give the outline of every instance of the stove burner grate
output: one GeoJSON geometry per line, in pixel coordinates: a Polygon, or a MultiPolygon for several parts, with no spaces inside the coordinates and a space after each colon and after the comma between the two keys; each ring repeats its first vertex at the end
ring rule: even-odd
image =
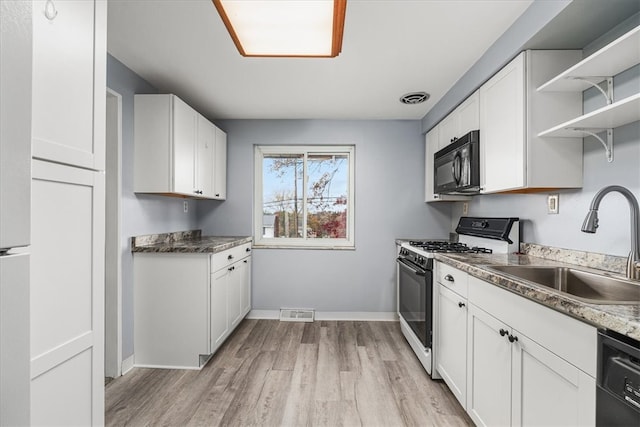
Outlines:
{"type": "Polygon", "coordinates": [[[477,253],[490,254],[494,251],[490,249],[475,246],[470,248],[465,243],[455,243],[444,241],[410,241],[410,246],[418,247],[425,251],[429,252],[452,253],[477,253]]]}

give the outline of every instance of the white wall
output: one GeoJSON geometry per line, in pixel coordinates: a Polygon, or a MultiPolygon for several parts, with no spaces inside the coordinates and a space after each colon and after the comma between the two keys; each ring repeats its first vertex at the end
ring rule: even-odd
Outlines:
{"type": "Polygon", "coordinates": [[[253,255],[253,309],[274,310],[283,307],[315,308],[320,311],[371,312],[395,312],[395,239],[402,237],[448,237],[450,205],[428,205],[424,204],[424,144],[419,121],[335,121],[313,120],[229,120],[216,123],[228,133],[228,198],[225,202],[207,201],[198,204],[199,223],[205,234],[226,235],[252,235],[254,145],[297,144],[355,144],[355,201],[355,250],[255,249],[253,255]]]}

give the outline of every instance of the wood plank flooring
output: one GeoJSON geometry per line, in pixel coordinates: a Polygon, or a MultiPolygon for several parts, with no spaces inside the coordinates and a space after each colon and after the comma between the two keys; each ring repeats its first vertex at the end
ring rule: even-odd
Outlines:
{"type": "Polygon", "coordinates": [[[171,370],[136,368],[127,374],[108,383],[106,387],[106,426],[218,426],[468,426],[473,424],[443,382],[430,379],[402,336],[398,322],[319,321],[312,323],[280,322],[276,320],[245,320],[201,371],[171,370]]]}

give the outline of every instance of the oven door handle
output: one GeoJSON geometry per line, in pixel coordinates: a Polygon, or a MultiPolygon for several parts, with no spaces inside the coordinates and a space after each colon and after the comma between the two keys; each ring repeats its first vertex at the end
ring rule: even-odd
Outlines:
{"type": "Polygon", "coordinates": [[[406,268],[414,273],[415,275],[423,277],[427,275],[424,271],[416,270],[411,264],[407,262],[402,258],[397,258],[397,262],[406,268]]]}

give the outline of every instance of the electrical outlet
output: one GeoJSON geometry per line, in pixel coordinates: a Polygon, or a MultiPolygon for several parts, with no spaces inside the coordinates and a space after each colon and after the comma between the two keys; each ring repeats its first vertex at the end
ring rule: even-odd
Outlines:
{"type": "Polygon", "coordinates": [[[462,209],[462,215],[464,216],[468,215],[468,210],[469,206],[468,202],[463,202],[462,209]]]}
{"type": "Polygon", "coordinates": [[[188,213],[188,201],[183,201],[183,209],[184,213],[188,213]]]}
{"type": "Polygon", "coordinates": [[[558,214],[559,212],[559,194],[549,194],[547,198],[547,206],[548,214],[558,214]]]}

